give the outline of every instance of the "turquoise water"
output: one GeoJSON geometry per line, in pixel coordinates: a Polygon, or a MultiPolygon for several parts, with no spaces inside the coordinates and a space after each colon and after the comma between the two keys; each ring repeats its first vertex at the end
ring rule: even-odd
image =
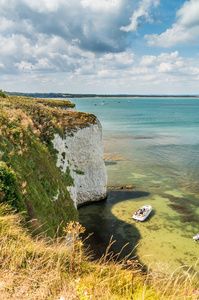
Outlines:
{"type": "Polygon", "coordinates": [[[116,242],[113,247],[113,251],[118,251],[124,244],[128,242],[125,254],[137,245],[135,253],[143,263],[155,267],[161,265],[169,265],[172,270],[184,264],[194,265],[199,255],[199,244],[195,243],[192,238],[199,230],[199,99],[193,98],[99,98],[91,99],[72,99],[78,110],[93,113],[97,116],[102,124],[105,158],[108,176],[109,195],[107,201],[86,206],[79,209],[80,220],[86,227],[88,232],[93,232],[93,242],[98,253],[103,252],[112,234],[116,242]],[[153,212],[148,220],[143,223],[137,223],[132,220],[132,213],[143,204],[152,204],[153,212]],[[125,185],[134,185],[131,190],[126,190],[125,185]],[[119,190],[117,186],[124,186],[123,190],[119,190]]]}

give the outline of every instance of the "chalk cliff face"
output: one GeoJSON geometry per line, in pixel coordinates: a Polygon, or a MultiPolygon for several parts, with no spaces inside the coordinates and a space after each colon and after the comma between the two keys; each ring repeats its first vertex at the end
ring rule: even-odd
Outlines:
{"type": "Polygon", "coordinates": [[[64,174],[70,170],[70,174],[74,180],[73,185],[69,186],[68,189],[76,207],[82,204],[100,200],[106,198],[107,188],[107,175],[105,165],[103,159],[102,129],[98,119],[95,124],[91,124],[85,128],[76,130],[69,134],[66,133],[66,138],[62,139],[59,134],[55,134],[53,142],[55,148],[58,152],[57,167],[60,167],[64,174]]]}

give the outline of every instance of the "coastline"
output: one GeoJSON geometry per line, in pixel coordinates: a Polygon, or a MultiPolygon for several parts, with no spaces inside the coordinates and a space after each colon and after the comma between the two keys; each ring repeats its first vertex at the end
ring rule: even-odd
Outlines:
{"type": "Polygon", "coordinates": [[[197,99],[168,99],[164,101],[156,98],[151,100],[146,99],[126,101],[117,104],[115,100],[110,99],[107,106],[100,105],[94,106],[92,100],[80,99],[75,101],[78,108],[97,113],[103,127],[105,160],[108,176],[108,186],[115,187],[121,187],[127,185],[134,185],[132,191],[122,190],[108,190],[109,194],[107,201],[82,208],[80,220],[87,220],[89,233],[96,233],[101,242],[104,240],[107,247],[112,233],[117,244],[115,253],[121,249],[125,243],[130,242],[133,249],[139,243],[136,253],[145,264],[157,267],[160,262],[166,266],[172,265],[171,271],[183,265],[194,265],[198,257],[198,245],[194,243],[192,237],[197,233],[198,189],[198,172],[196,167],[199,162],[197,156],[199,144],[198,134],[197,111],[199,104],[197,99]],[[153,208],[153,213],[150,218],[141,224],[132,221],[132,212],[144,204],[151,204],[153,208]],[[95,228],[94,220],[99,223],[95,228]]]}
{"type": "Polygon", "coordinates": [[[174,94],[166,95],[161,95],[157,94],[153,95],[154,94],[149,95],[133,94],[82,94],[62,93],[32,93],[14,92],[7,92],[5,93],[9,95],[24,96],[34,98],[64,98],[62,99],[70,98],[83,98],[81,99],[88,98],[95,98],[93,99],[100,98],[148,98],[195,98],[199,99],[199,95],[173,95],[174,94]]]}

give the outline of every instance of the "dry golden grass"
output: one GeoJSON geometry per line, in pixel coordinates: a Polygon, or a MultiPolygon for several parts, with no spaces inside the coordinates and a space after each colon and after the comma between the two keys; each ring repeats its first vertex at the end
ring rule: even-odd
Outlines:
{"type": "MultiPolygon", "coordinates": [[[[0,204],[0,300],[18,299],[23,300],[35,299],[80,300],[98,299],[109,300],[126,300],[130,299],[141,300],[152,300],[167,299],[171,300],[186,299],[197,299],[197,293],[193,296],[193,289],[198,287],[198,274],[195,267],[183,266],[171,274],[163,272],[160,265],[159,271],[153,271],[150,267],[146,270],[139,262],[136,257],[130,258],[130,255],[121,260],[118,252],[117,256],[111,252],[111,245],[115,241],[111,240],[106,252],[100,260],[92,262],[89,258],[89,253],[83,248],[83,241],[79,237],[83,229],[79,223],[70,222],[64,231],[66,236],[51,239],[41,235],[33,238],[25,228],[23,215],[14,213],[10,209],[8,205],[0,204]]],[[[0,98],[0,105],[1,111],[0,118],[2,142],[2,148],[0,152],[0,159],[6,150],[10,160],[15,154],[14,146],[8,149],[9,143],[18,147],[18,156],[28,152],[28,134],[25,129],[31,127],[33,134],[47,143],[51,138],[52,133],[48,129],[54,126],[63,131],[86,126],[96,122],[96,117],[92,115],[83,113],[59,110],[54,107],[64,107],[71,103],[49,100],[38,100],[20,97],[0,98]]],[[[20,184],[22,191],[26,194],[28,176],[24,176],[20,184]]],[[[31,222],[39,223],[38,218],[31,222]]],[[[20,168],[23,161],[19,160],[20,168]]]]}
{"type": "Polygon", "coordinates": [[[71,299],[87,300],[92,299],[123,300],[134,299],[138,300],[145,299],[168,299],[172,300],[181,299],[187,299],[187,295],[191,299],[197,299],[197,294],[192,296],[194,284],[197,274],[193,268],[182,267],[171,274],[166,275],[161,272],[156,272],[149,269],[144,272],[142,267],[134,256],[133,260],[128,257],[119,261],[119,254],[115,255],[110,251],[111,246],[114,241],[111,240],[106,252],[100,260],[93,262],[89,261],[89,257],[88,252],[82,249],[83,241],[77,237],[84,230],[79,223],[71,222],[65,230],[68,237],[49,239],[40,236],[35,239],[33,239],[23,225],[23,217],[19,214],[15,214],[9,211],[8,206],[0,205],[0,266],[1,270],[0,275],[0,299],[36,299],[40,300],[45,299],[73,300],[71,299]]]}

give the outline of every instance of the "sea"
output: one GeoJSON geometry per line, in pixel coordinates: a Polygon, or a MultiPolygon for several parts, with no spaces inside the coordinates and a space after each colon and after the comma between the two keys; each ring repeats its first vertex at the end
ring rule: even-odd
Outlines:
{"type": "Polygon", "coordinates": [[[95,114],[101,122],[103,133],[104,159],[108,176],[108,196],[106,200],[83,206],[78,209],[80,222],[86,227],[86,233],[91,236],[87,241],[90,245],[90,250],[93,256],[99,258],[109,248],[109,254],[117,258],[130,256],[138,260],[144,267],[171,272],[189,265],[198,270],[199,244],[192,239],[199,231],[199,98],[171,97],[114,97],[112,98],[78,98],[72,99],[78,111],[86,112],[95,114]],[[134,211],[146,204],[151,204],[153,209],[149,217],[143,222],[137,222],[131,218],[134,211]],[[130,184],[131,188],[125,188],[130,184]]]}

